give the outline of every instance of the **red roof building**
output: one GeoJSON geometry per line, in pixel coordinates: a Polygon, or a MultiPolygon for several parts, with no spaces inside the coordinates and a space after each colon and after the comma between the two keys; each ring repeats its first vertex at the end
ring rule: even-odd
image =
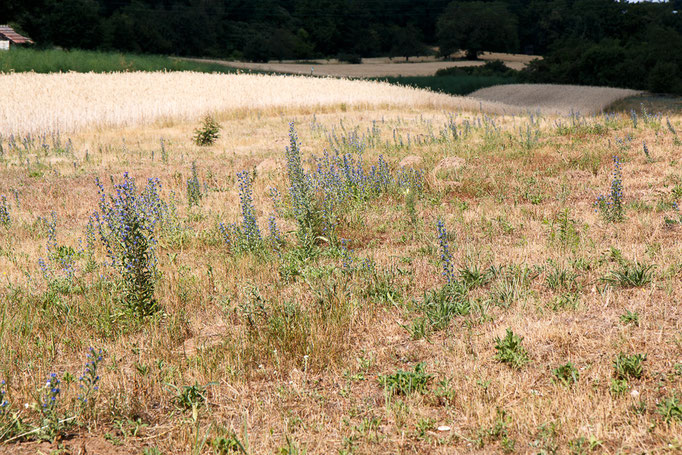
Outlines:
{"type": "Polygon", "coordinates": [[[25,37],[13,30],[10,26],[6,25],[0,25],[0,41],[8,41],[13,44],[31,44],[34,42],[29,38],[25,37]]]}

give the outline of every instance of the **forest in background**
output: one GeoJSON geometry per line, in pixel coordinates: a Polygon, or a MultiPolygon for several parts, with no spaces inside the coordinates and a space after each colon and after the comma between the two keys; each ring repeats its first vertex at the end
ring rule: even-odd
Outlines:
{"type": "Polygon", "coordinates": [[[459,49],[465,50],[468,58],[476,58],[481,51],[509,52],[542,55],[543,59],[533,63],[521,77],[527,81],[627,87],[663,93],[682,93],[682,16],[676,12],[682,8],[682,0],[663,3],[630,3],[607,0],[533,0],[459,1],[437,0],[4,0],[0,8],[0,23],[9,23],[35,40],[39,48],[57,46],[67,49],[112,50],[132,53],[224,58],[257,61],[334,57],[355,63],[363,57],[387,56],[402,58],[418,55],[436,54],[446,59],[459,49]]]}

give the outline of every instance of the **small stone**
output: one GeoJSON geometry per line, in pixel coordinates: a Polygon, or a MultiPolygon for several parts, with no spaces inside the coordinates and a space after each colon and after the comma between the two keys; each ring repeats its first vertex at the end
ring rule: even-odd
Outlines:
{"type": "Polygon", "coordinates": [[[451,430],[451,428],[450,426],[442,425],[437,428],[438,431],[442,432],[446,432],[451,430]]]}

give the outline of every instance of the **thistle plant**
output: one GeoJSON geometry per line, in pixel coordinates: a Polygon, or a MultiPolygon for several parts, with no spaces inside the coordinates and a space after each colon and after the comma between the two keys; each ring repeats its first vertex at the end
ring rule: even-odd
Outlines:
{"type": "Polygon", "coordinates": [[[195,143],[200,146],[208,146],[212,145],[218,140],[221,127],[212,115],[206,115],[203,120],[201,126],[195,130],[193,139],[195,143]]]}
{"type": "Polygon", "coordinates": [[[3,194],[0,198],[0,226],[9,227],[11,223],[11,219],[9,211],[9,206],[6,198],[3,194]]]}
{"type": "Polygon", "coordinates": [[[606,196],[600,195],[594,203],[595,210],[600,212],[605,219],[610,222],[619,222],[624,220],[623,188],[622,183],[622,175],[621,166],[618,156],[613,156],[614,167],[610,191],[606,196]]]}
{"type": "Polygon", "coordinates": [[[192,172],[190,177],[187,181],[187,194],[188,202],[190,207],[195,206],[199,207],[202,197],[203,197],[197,171],[196,164],[194,161],[192,164],[192,172]]]}
{"type": "Polygon", "coordinates": [[[99,236],[113,267],[119,271],[124,285],[124,294],[125,302],[131,310],[140,316],[145,316],[154,312],[157,308],[154,292],[155,283],[157,275],[156,268],[157,261],[155,253],[156,239],[155,235],[157,226],[164,216],[165,206],[159,197],[160,185],[159,180],[150,179],[145,189],[139,194],[134,180],[125,173],[123,183],[114,185],[114,195],[107,196],[101,183],[97,180],[100,195],[99,210],[94,213],[94,219],[98,229],[99,236]]]}

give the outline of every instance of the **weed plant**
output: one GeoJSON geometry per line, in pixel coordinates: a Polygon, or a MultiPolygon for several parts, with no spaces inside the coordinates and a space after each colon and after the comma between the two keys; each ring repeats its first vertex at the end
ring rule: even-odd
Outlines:
{"type": "Polygon", "coordinates": [[[595,210],[599,211],[605,220],[614,223],[623,221],[625,217],[623,198],[622,173],[620,159],[616,156],[613,157],[614,167],[610,192],[605,196],[599,196],[595,202],[595,210]]]}
{"type": "Polygon", "coordinates": [[[579,376],[579,372],[577,368],[570,362],[569,362],[552,370],[552,374],[557,382],[564,386],[568,387],[578,382],[579,376]]]}
{"type": "Polygon", "coordinates": [[[523,337],[514,334],[512,330],[508,328],[504,338],[496,337],[494,341],[497,354],[495,355],[495,359],[510,366],[515,369],[521,369],[524,365],[530,361],[526,349],[522,346],[523,337]]]}
{"type": "Polygon", "coordinates": [[[378,375],[379,384],[386,390],[389,395],[409,395],[416,392],[421,393],[426,392],[429,383],[433,375],[426,373],[425,363],[418,363],[412,371],[397,370],[395,373],[387,375],[378,375]]]}
{"type": "Polygon", "coordinates": [[[643,373],[643,363],[646,359],[646,355],[639,354],[628,355],[621,353],[616,358],[613,363],[614,369],[614,376],[616,379],[625,380],[632,378],[639,379],[643,373]]]}

